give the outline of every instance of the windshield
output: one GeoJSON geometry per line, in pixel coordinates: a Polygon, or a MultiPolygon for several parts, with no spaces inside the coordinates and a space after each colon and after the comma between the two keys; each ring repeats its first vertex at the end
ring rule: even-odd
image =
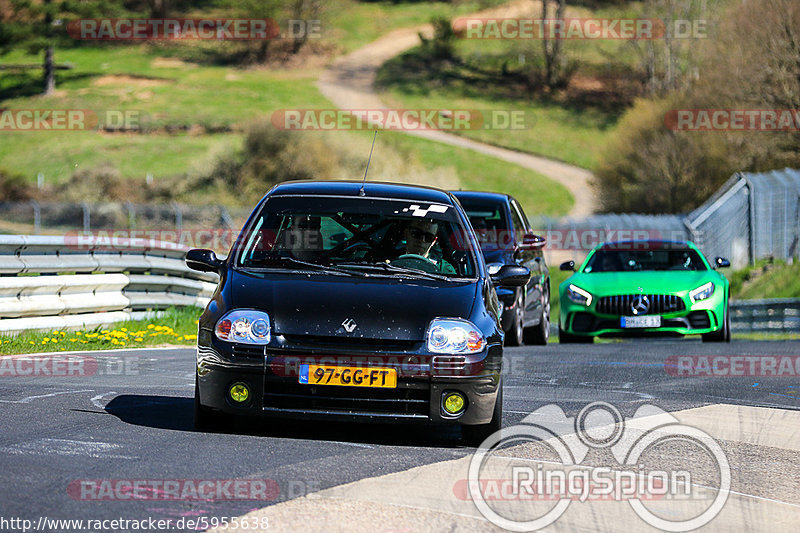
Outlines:
{"type": "Polygon", "coordinates": [[[250,230],[239,239],[236,266],[243,268],[283,268],[341,273],[363,272],[391,275],[404,274],[441,278],[475,277],[475,262],[466,230],[453,206],[398,200],[328,197],[288,197],[276,196],[267,200],[252,222],[250,230]]]}
{"type": "Polygon", "coordinates": [[[510,232],[504,204],[495,202],[484,202],[472,200],[459,199],[476,233],[482,249],[494,249],[506,247],[513,243],[513,236],[510,232]]]}
{"type": "Polygon", "coordinates": [[[700,271],[708,269],[697,252],[690,248],[654,250],[599,250],[592,255],[583,271],[587,273],[643,271],[700,271]]]}

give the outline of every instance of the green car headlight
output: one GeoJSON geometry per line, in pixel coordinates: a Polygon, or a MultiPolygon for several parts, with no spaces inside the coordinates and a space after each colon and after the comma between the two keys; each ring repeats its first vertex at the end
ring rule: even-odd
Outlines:
{"type": "Polygon", "coordinates": [[[715,286],[713,282],[709,282],[693,290],[689,294],[690,298],[692,302],[696,302],[704,300],[709,298],[714,294],[715,286]]]}
{"type": "Polygon", "coordinates": [[[566,292],[567,296],[572,302],[583,305],[588,306],[591,304],[593,298],[591,294],[577,286],[572,284],[571,283],[568,287],[566,292]]]}

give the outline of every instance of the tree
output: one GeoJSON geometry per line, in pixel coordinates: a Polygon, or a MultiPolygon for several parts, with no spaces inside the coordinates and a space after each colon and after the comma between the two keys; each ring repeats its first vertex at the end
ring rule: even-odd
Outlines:
{"type": "Polygon", "coordinates": [[[561,38],[552,36],[554,26],[553,22],[559,23],[563,24],[567,0],[542,0],[542,18],[545,30],[542,40],[545,65],[544,84],[551,89],[561,86],[565,81],[565,65],[566,59],[563,50],[563,42],[561,38]],[[555,2],[555,17],[554,21],[548,20],[550,2],[555,2]]]}
{"type": "Polygon", "coordinates": [[[71,2],[67,0],[10,0],[10,15],[4,20],[3,29],[0,33],[0,55],[17,48],[23,48],[30,54],[43,53],[43,94],[50,95],[55,89],[55,50],[56,46],[74,44],[66,34],[66,24],[69,19],[87,18],[99,16],[111,16],[122,11],[121,0],[86,0],[79,2],[71,2]]]}

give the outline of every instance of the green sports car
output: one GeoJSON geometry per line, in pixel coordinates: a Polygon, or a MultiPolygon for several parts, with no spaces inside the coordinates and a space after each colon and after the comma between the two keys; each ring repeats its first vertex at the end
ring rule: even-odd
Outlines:
{"type": "MultiPolygon", "coordinates": [[[[712,266],[693,243],[681,241],[651,241],[606,242],[592,250],[578,271],[559,286],[560,306],[559,329],[559,343],[592,343],[595,336],[630,336],[702,334],[703,341],[730,342],[730,317],[728,311],[729,281],[715,269],[731,266],[728,260],[717,256],[712,266]]],[[[561,265],[561,270],[575,271],[575,262],[569,261],[561,265]]]]}

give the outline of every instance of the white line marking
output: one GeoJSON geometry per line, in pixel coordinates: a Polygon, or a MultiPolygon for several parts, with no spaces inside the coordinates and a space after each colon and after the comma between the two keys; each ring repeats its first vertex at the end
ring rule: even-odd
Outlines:
{"type": "Polygon", "coordinates": [[[65,391],[58,392],[42,395],[31,396],[18,400],[4,400],[0,399],[0,403],[7,403],[24,404],[29,403],[35,399],[51,397],[66,394],[70,394],[88,392],[94,392],[94,390],[86,389],[87,390],[65,391]]]}
{"type": "Polygon", "coordinates": [[[106,396],[118,394],[116,391],[111,391],[109,392],[97,395],[91,398],[91,401],[94,406],[100,409],[105,409],[107,402],[103,405],[100,401],[106,396]]]}
{"type": "Polygon", "coordinates": [[[42,438],[0,448],[4,452],[17,455],[50,455],[73,456],[85,456],[94,458],[139,459],[139,457],[118,454],[113,452],[123,449],[121,445],[105,442],[42,438]]]}

